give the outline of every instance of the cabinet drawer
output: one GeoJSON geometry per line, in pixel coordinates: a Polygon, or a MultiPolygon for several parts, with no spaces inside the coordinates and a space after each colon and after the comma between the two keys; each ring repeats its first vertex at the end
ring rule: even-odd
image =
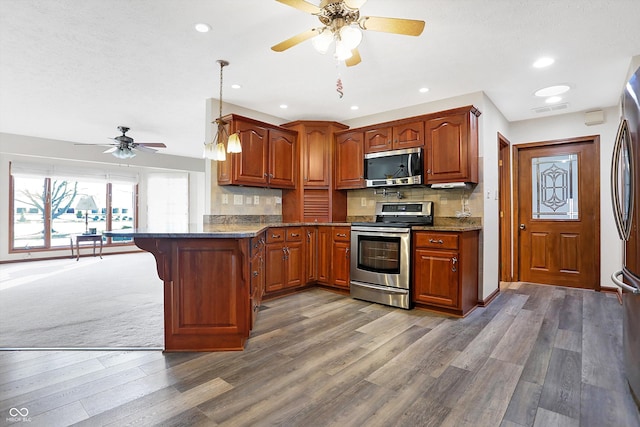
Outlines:
{"type": "Polygon", "coordinates": [[[302,241],[303,237],[303,232],[301,227],[289,227],[287,228],[286,229],[286,241],[290,242],[295,241],[302,241]]]}
{"type": "Polygon", "coordinates": [[[334,227],[333,230],[333,240],[336,241],[350,241],[350,227],[334,227]]]}
{"type": "Polygon", "coordinates": [[[426,233],[422,232],[415,232],[415,247],[423,248],[444,249],[458,249],[458,234],[446,233],[434,233],[430,232],[426,233]]]}
{"type": "Polygon", "coordinates": [[[267,232],[267,236],[266,241],[267,243],[271,243],[284,242],[286,234],[286,232],[285,228],[270,228],[267,232]]]}

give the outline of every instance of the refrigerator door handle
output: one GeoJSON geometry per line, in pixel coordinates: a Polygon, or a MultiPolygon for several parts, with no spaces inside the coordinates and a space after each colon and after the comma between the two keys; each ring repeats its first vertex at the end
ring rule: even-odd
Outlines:
{"type": "Polygon", "coordinates": [[[611,275],[611,278],[614,283],[615,284],[622,289],[637,295],[640,295],[640,289],[636,287],[625,284],[621,279],[620,281],[619,277],[623,274],[622,270],[618,270],[611,275]]]}
{"type": "Polygon", "coordinates": [[[619,235],[622,241],[628,241],[631,229],[631,220],[634,202],[635,182],[635,167],[631,150],[630,141],[630,136],[627,121],[622,119],[617,132],[612,158],[611,173],[611,194],[614,217],[619,235]],[[620,188],[620,180],[621,176],[620,163],[625,152],[628,163],[629,182],[628,207],[627,217],[625,220],[622,205],[626,202],[621,199],[620,188]]]}

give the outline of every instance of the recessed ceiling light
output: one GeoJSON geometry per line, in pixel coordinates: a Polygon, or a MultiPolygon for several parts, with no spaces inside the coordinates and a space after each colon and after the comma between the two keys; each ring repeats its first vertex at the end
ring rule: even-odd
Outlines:
{"type": "Polygon", "coordinates": [[[359,106],[355,105],[354,105],[349,108],[352,110],[358,110],[359,108],[359,106]]]}
{"type": "Polygon", "coordinates": [[[199,23],[195,25],[196,32],[197,31],[203,33],[209,32],[211,30],[211,26],[205,23],[199,23]]]}
{"type": "Polygon", "coordinates": [[[287,109],[288,107],[289,106],[285,104],[281,104],[280,107],[282,109],[287,109]]]}
{"type": "Polygon", "coordinates": [[[538,68],[543,68],[551,65],[554,63],[554,59],[549,57],[542,57],[537,60],[533,63],[533,67],[538,68]]]}
{"type": "Polygon", "coordinates": [[[422,93],[427,93],[429,90],[429,88],[425,87],[423,87],[419,89],[419,92],[422,93]]]}
{"type": "Polygon", "coordinates": [[[558,96],[550,96],[552,97],[548,97],[545,101],[547,104],[551,104],[560,102],[562,99],[562,97],[558,96]]]}
{"type": "Polygon", "coordinates": [[[232,83],[231,88],[236,89],[240,89],[242,86],[238,84],[233,84],[232,83]]]}
{"type": "Polygon", "coordinates": [[[539,97],[547,97],[559,95],[566,92],[570,90],[570,86],[566,85],[556,85],[540,89],[533,94],[539,97]]]}

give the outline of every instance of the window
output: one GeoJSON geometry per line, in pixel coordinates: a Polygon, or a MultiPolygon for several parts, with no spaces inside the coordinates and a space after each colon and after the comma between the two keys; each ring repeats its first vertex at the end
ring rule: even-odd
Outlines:
{"type": "MultiPolygon", "coordinates": [[[[136,227],[137,221],[136,199],[137,195],[137,185],[133,179],[125,180],[115,178],[116,182],[110,182],[109,175],[102,173],[76,171],[78,176],[74,178],[72,171],[54,172],[52,167],[44,165],[12,165],[10,184],[12,207],[10,214],[11,251],[29,251],[33,249],[45,249],[68,248],[72,236],[88,232],[101,233],[106,230],[116,230],[136,227]]],[[[107,244],[131,243],[132,238],[110,239],[104,238],[107,244]]]]}

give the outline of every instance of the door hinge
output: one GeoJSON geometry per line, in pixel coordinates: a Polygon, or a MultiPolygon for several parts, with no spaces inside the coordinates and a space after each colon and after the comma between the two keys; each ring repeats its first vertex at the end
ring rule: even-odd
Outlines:
{"type": "Polygon", "coordinates": [[[504,216],[503,210],[502,212],[501,210],[499,214],[500,218],[503,218],[504,216]]]}
{"type": "Polygon", "coordinates": [[[501,158],[498,163],[498,166],[501,167],[503,166],[503,161],[501,158]]]}

